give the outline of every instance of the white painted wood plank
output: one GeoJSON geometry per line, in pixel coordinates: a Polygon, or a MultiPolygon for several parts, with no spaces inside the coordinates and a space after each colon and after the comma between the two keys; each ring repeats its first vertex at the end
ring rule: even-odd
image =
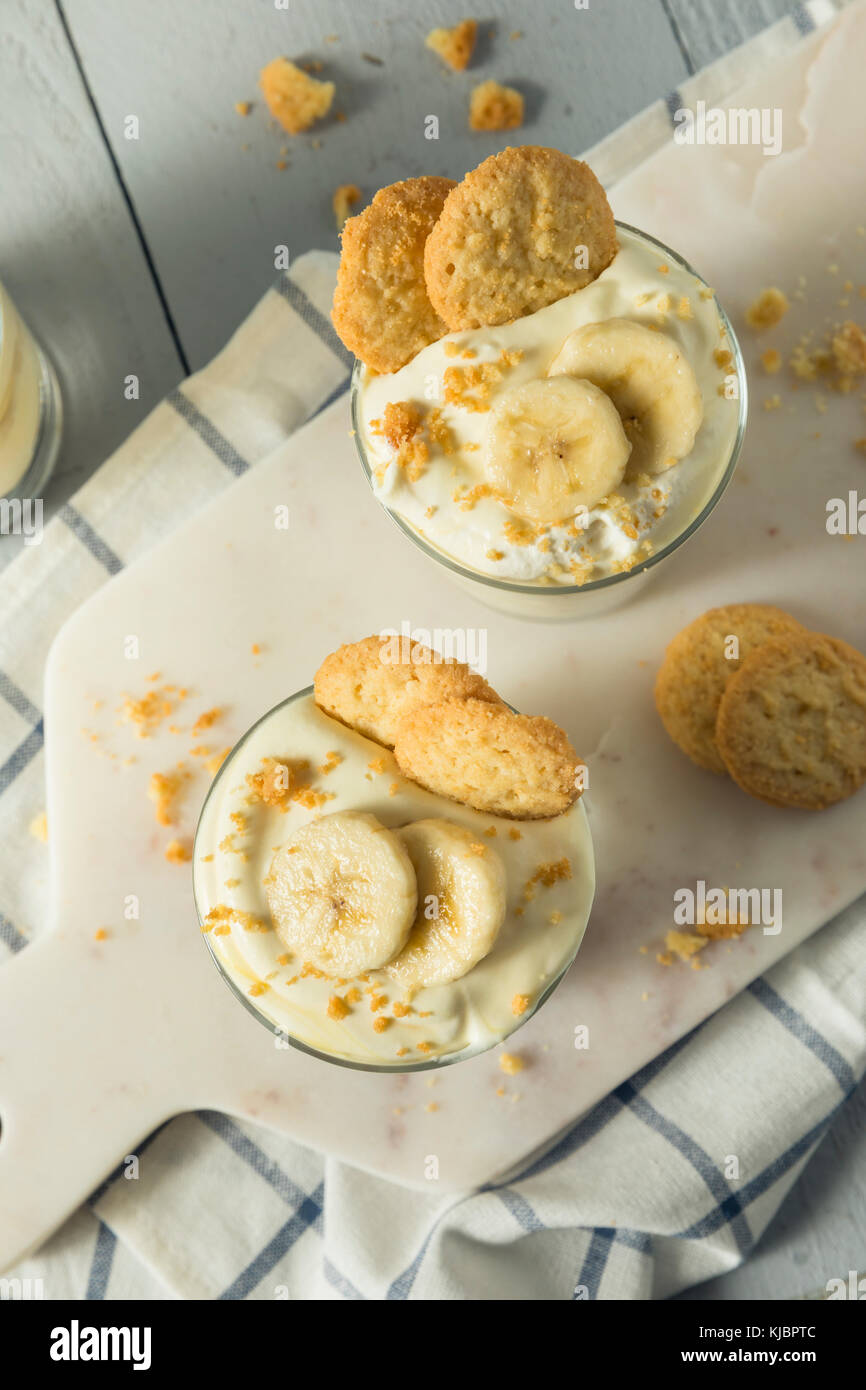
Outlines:
{"type": "Polygon", "coordinates": [[[687,70],[660,1],[608,0],[577,11],[571,0],[498,0],[494,21],[483,24],[476,59],[465,74],[452,73],[422,42],[433,25],[458,21],[471,7],[461,0],[418,6],[395,0],[358,5],[350,0],[292,0],[287,10],[276,10],[271,0],[187,0],[180,6],[173,0],[65,0],[65,9],[119,162],[138,208],[189,357],[196,367],[216,351],[273,277],[273,245],[286,242],[295,255],[313,246],[338,247],[330,199],[336,185],[359,183],[367,199],[382,184],[424,172],[462,177],[465,170],[516,138],[581,151],[680,81],[687,70]],[[331,117],[313,132],[293,139],[271,128],[257,93],[258,71],[279,53],[322,61],[338,88],[333,110],[346,113],[344,124],[331,117]],[[516,136],[469,133],[467,122],[469,92],[475,83],[492,76],[519,86],[527,94],[528,122],[516,136]],[[140,140],[124,139],[123,120],[129,113],[140,117],[140,140]],[[440,140],[424,139],[424,117],[433,113],[440,120],[440,140]],[[249,118],[238,118],[233,103],[247,98],[257,102],[249,118]],[[282,146],[290,146],[290,168],[281,173],[276,168],[282,146]],[[364,60],[364,51],[381,59],[381,67],[364,60]]]}
{"type": "Polygon", "coordinates": [[[692,71],[697,71],[769,26],[796,7],[792,0],[721,0],[665,0],[666,8],[691,63],[692,71]]]}
{"type": "MultiPolygon", "coordinates": [[[[59,466],[43,502],[46,520],[124,438],[183,374],[128,210],[57,12],[47,0],[3,0],[0,44],[0,274],[24,316],[53,357],[64,392],[66,424],[59,466]],[[124,399],[123,377],[135,372],[141,383],[138,402],[124,399]]],[[[18,552],[19,538],[0,537],[0,569],[18,552]]]]}

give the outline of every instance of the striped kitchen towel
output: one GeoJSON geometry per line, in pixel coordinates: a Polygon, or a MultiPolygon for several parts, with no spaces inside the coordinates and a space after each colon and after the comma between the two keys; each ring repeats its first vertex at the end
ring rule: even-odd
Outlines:
{"type": "MultiPolygon", "coordinates": [[[[214,1298],[535,1299],[660,1298],[724,1272],[746,1258],[866,1068],[866,984],[862,967],[865,900],[861,900],[692,1033],[613,1092],[547,1149],[483,1191],[448,1196],[405,1190],[245,1123],[207,1112],[174,1119],[141,1146],[138,1182],[114,1174],[40,1252],[10,1274],[33,1281],[46,1298],[214,1298]]],[[[59,626],[94,590],[270,452],[346,388],[351,362],[328,320],[337,257],[316,251],[303,257],[267,294],[218,357],[164,401],[47,527],[41,544],[26,548],[0,578],[0,957],[24,948],[47,918],[46,849],[27,830],[44,805],[42,678],[47,650],[59,626]]],[[[609,187],[669,139],[672,112],[701,98],[712,104],[836,13],[831,0],[814,0],[632,121],[586,156],[609,187]]]]}

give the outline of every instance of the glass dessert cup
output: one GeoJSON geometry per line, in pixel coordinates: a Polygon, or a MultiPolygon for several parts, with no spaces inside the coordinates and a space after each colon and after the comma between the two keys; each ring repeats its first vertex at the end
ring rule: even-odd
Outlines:
{"type": "Polygon", "coordinates": [[[656,248],[697,282],[716,309],[732,359],[729,372],[736,375],[738,411],[735,433],[713,489],[699,511],[673,539],[630,569],[579,584],[524,582],[489,575],[454,558],[420,535],[413,525],[376,495],[372,464],[364,444],[360,406],[363,364],[356,360],[350,387],[352,429],[362,468],[376,500],[412,543],[447,573],[453,582],[480,602],[509,616],[545,621],[570,621],[603,613],[634,599],[652,578],[660,564],[675,553],[707,520],[729,485],[739,458],[747,422],[748,398],[745,367],[734,329],[713,291],[687,261],[657,239],[619,221],[617,227],[648,247],[656,248]]]}
{"type": "Polygon", "coordinates": [[[55,467],[61,440],[63,415],[62,396],[53,364],[24,323],[11,299],[0,283],[0,496],[8,500],[40,497],[55,467]]]}
{"type": "MultiPolygon", "coordinates": [[[[478,1056],[512,1037],[548,1000],[566,975],[576,956],[586,931],[595,891],[595,879],[591,832],[582,797],[576,808],[579,819],[579,832],[584,874],[586,908],[567,958],[545,983],[524,1013],[514,1020],[515,1026],[501,1036],[493,1036],[481,1046],[465,1046],[455,1051],[403,1060],[368,1061],[326,1051],[294,1035],[274,1011],[269,1011],[261,996],[250,996],[233,975],[228,958],[229,950],[216,943],[231,942],[231,936],[221,936],[216,940],[204,924],[209,910],[201,868],[203,856],[213,852],[216,844],[216,810],[227,779],[237,775],[238,758],[247,743],[274,715],[313,695],[311,686],[297,692],[267,712],[248,729],[222,764],[206,796],[199,816],[193,851],[193,893],[199,925],[207,948],[222,979],[236,999],[264,1026],[279,1045],[291,1047],[328,1063],[357,1070],[382,1073],[426,1071],[443,1067],[478,1056]]],[[[443,816],[448,814],[443,804],[443,816]]]]}

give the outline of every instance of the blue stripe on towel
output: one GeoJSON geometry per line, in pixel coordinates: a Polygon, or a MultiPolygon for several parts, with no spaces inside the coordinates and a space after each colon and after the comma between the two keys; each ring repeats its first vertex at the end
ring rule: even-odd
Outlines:
{"type": "Polygon", "coordinates": [[[121,560],[111,548],[97,533],[91,525],[71,503],[64,503],[58,514],[60,518],[90,552],[95,559],[112,575],[117,574],[123,567],[121,560]]]}
{"type": "Polygon", "coordinates": [[[316,308],[295,281],[285,274],[275,283],[275,289],[286,301],[303,321],[347,368],[351,368],[355,362],[353,356],[338,337],[329,319],[316,308]]]}
{"type": "Polygon", "coordinates": [[[248,470],[250,465],[217,428],[178,388],[165,399],[223,464],[236,476],[240,476],[248,470]]]}
{"type": "Polygon", "coordinates": [[[841,1090],[846,1094],[852,1090],[855,1084],[855,1078],[852,1068],[841,1054],[763,979],[759,977],[748,986],[750,994],[760,1003],[800,1042],[814,1054],[827,1068],[836,1080],[841,1090]]]}
{"type": "Polygon", "coordinates": [[[262,1280],[305,1232],[321,1224],[322,1204],[325,1186],[321,1183],[314,1193],[303,1201],[295,1213],[287,1220],[270,1241],[218,1298],[222,1300],[242,1299],[255,1289],[262,1280]]]}
{"type": "Polygon", "coordinates": [[[104,1300],[117,1244],[117,1239],[113,1231],[104,1223],[100,1221],[94,1253],[92,1259],[85,1296],[85,1300],[104,1300]]]}
{"type": "Polygon", "coordinates": [[[44,734],[43,723],[41,719],[0,768],[0,794],[4,793],[9,786],[31,761],[34,756],[41,750],[44,742],[44,734]]]}

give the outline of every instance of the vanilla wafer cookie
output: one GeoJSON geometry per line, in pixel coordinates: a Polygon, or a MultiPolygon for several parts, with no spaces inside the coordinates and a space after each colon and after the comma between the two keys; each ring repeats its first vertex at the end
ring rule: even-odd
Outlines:
{"type": "Polygon", "coordinates": [[[405,644],[398,638],[371,636],[358,642],[344,645],[325,659],[315,676],[314,690],[317,704],[328,714],[385,746],[393,747],[398,723],[408,711],[418,706],[453,699],[472,698],[480,702],[502,703],[499,697],[482,677],[463,663],[445,658],[421,643],[405,644]]]}
{"type": "Polygon", "coordinates": [[[563,730],[547,718],[515,714],[505,706],[470,698],[420,706],[406,714],[397,728],[394,752],[403,773],[431,791],[484,812],[521,819],[548,818],[562,813],[576,800],[582,790],[578,773],[582,765],[563,730]]]}
{"type": "Polygon", "coordinates": [[[777,806],[823,809],[853,794],[866,780],[866,656],[836,638],[803,630],[755,648],[728,682],[720,703],[716,728],[717,745],[732,778],[751,795],[777,806]]]}
{"type": "Polygon", "coordinates": [[[454,181],[428,175],[381,188],[368,207],[345,223],[342,233],[342,248],[332,312],[333,325],[344,344],[369,367],[384,373],[397,371],[424,347],[442,337],[448,330],[428,299],[423,270],[424,245],[454,181]]]}

